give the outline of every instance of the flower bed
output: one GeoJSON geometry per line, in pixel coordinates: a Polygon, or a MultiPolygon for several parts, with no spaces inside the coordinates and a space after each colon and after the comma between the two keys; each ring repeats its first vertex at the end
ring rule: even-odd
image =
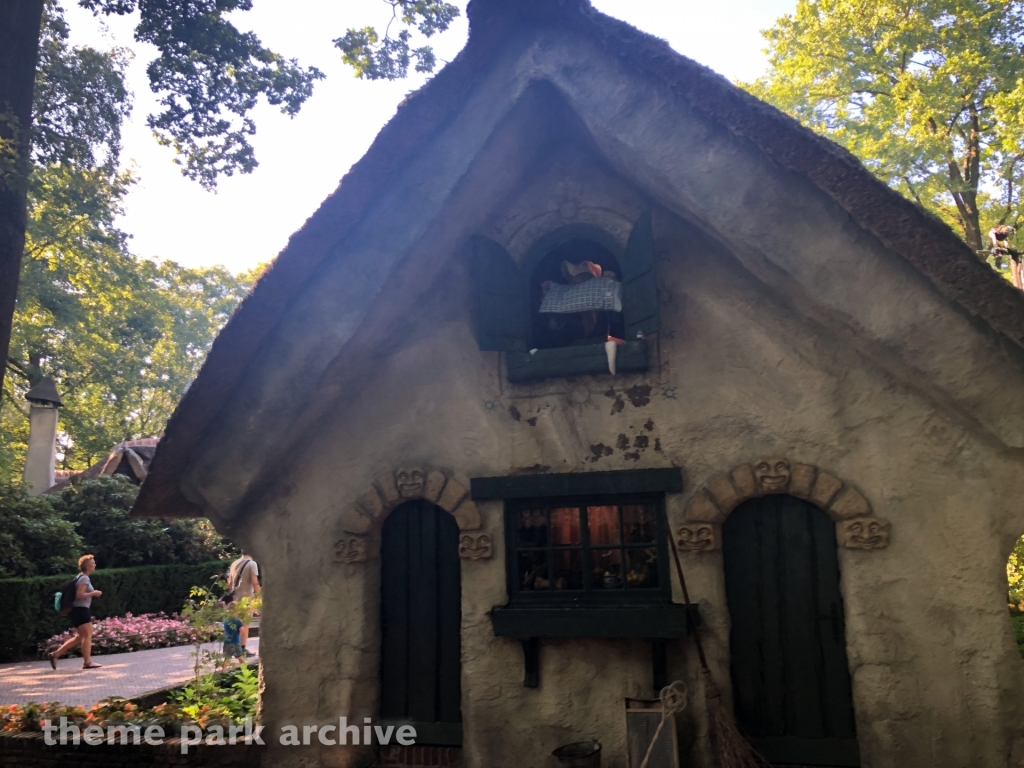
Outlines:
{"type": "Polygon", "coordinates": [[[141,726],[159,725],[168,733],[174,734],[185,724],[195,724],[204,729],[212,725],[228,726],[255,719],[258,694],[258,675],[254,669],[243,665],[227,673],[203,675],[170,696],[168,701],[146,709],[120,697],[109,697],[87,709],[55,703],[31,703],[0,707],[0,732],[41,732],[44,719],[56,725],[63,716],[69,724],[81,727],[92,725],[103,726],[129,724],[141,726]]]}
{"type": "MultiPolygon", "coordinates": [[[[129,613],[124,616],[93,621],[92,652],[96,654],[109,654],[157,648],[189,645],[214,639],[220,634],[217,628],[202,633],[177,614],[169,616],[162,613],[144,614],[137,616],[129,613]]],[[[44,640],[39,646],[40,654],[45,655],[55,650],[66,641],[76,635],[73,629],[44,640]]],[[[77,646],[71,653],[79,653],[77,646]]]]}

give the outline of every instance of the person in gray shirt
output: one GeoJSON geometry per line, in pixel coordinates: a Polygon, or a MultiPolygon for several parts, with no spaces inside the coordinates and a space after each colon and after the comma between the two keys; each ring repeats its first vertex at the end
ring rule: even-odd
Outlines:
{"type": "MultiPolygon", "coordinates": [[[[244,550],[239,558],[231,564],[229,573],[232,601],[253,597],[261,592],[261,586],[258,579],[259,573],[258,564],[244,550]]],[[[240,632],[240,642],[246,656],[254,655],[246,649],[249,633],[250,618],[245,617],[240,632]]]]}
{"type": "Polygon", "coordinates": [[[85,554],[78,561],[80,573],[75,582],[75,599],[69,617],[77,634],[67,641],[57,650],[49,654],[50,665],[56,670],[56,660],[76,646],[80,645],[83,659],[83,669],[94,669],[103,666],[92,662],[91,655],[92,638],[91,607],[92,598],[101,596],[103,592],[93,589],[89,575],[97,568],[93,554],[85,554]]]}

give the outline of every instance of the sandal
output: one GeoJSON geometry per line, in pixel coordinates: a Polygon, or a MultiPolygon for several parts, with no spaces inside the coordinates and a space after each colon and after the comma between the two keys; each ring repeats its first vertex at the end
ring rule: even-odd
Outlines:
{"type": "Polygon", "coordinates": [[[101,668],[103,665],[95,663],[92,663],[87,665],[83,665],[83,669],[90,669],[101,668]]]}
{"type": "Polygon", "coordinates": [[[56,660],[54,653],[48,653],[48,657],[51,667],[55,670],[57,669],[56,660]]]}

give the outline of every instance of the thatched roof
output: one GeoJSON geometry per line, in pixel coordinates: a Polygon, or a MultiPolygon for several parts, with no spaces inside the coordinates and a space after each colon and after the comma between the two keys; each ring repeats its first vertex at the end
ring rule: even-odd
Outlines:
{"type": "Polygon", "coordinates": [[[81,471],[58,472],[55,484],[42,493],[47,494],[57,493],[76,480],[94,479],[104,475],[122,475],[135,484],[140,484],[147,478],[149,469],[156,452],[160,437],[127,440],[116,445],[104,459],[81,471]]]}
{"type": "Polygon", "coordinates": [[[803,176],[850,214],[853,220],[929,278],[941,293],[1015,344],[1024,347],[1024,297],[986,266],[946,224],[884,185],[846,150],[802,127],[793,119],[738,88],[714,72],[672,50],[667,43],[593,10],[588,0],[473,0],[469,6],[471,36],[462,54],[401,106],[395,116],[380,132],[371,148],[343,179],[341,185],[295,235],[219,335],[202,370],[173,415],[135,507],[135,514],[158,516],[172,509],[203,513],[183,497],[178,483],[208,428],[237,387],[245,369],[302,288],[340,240],[350,233],[373,201],[441,128],[457,117],[466,100],[499,55],[503,42],[534,27],[555,27],[566,34],[588,38],[643,77],[660,82],[714,123],[754,146],[779,166],[803,176]]]}

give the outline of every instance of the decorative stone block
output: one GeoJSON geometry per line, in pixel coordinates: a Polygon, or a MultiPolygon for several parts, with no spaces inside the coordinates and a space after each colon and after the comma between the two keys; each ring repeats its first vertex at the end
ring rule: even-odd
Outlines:
{"type": "Polygon", "coordinates": [[[740,497],[732,483],[728,475],[720,475],[708,484],[707,489],[716,501],[719,508],[725,512],[729,512],[740,502],[740,497]]]}
{"type": "Polygon", "coordinates": [[[868,550],[885,548],[889,545],[890,531],[890,524],[879,519],[867,517],[840,520],[836,523],[837,537],[841,546],[851,549],[868,550]]]}
{"type": "Polygon", "coordinates": [[[400,503],[402,499],[399,493],[396,482],[394,473],[389,472],[379,476],[374,482],[386,506],[392,509],[400,503]]]}
{"type": "Polygon", "coordinates": [[[720,510],[711,497],[707,492],[701,491],[691,499],[686,508],[685,517],[687,521],[698,521],[718,523],[722,522],[726,518],[727,514],[720,510]]]}
{"type": "Polygon", "coordinates": [[[822,509],[827,509],[830,503],[841,489],[843,485],[842,481],[827,473],[819,471],[809,500],[813,502],[822,509]]]}
{"type": "Polygon", "coordinates": [[[376,488],[372,488],[357,499],[357,504],[362,510],[364,514],[376,520],[382,519],[390,509],[386,509],[383,501],[379,493],[376,488]]]}
{"type": "Polygon", "coordinates": [[[463,532],[459,538],[459,558],[474,560],[489,559],[493,557],[493,542],[491,536],[485,532],[463,532]]]}
{"type": "Polygon", "coordinates": [[[439,506],[449,512],[453,512],[468,494],[467,490],[458,482],[453,479],[449,479],[436,503],[439,506]]]}
{"type": "Polygon", "coordinates": [[[342,512],[341,521],[342,530],[351,534],[364,535],[370,533],[374,526],[374,520],[364,514],[358,506],[353,505],[342,512]]]}
{"type": "Polygon", "coordinates": [[[477,504],[468,498],[464,498],[455,511],[451,513],[458,525],[460,530],[467,531],[478,530],[482,524],[481,516],[477,504]]]}
{"type": "Polygon", "coordinates": [[[395,482],[398,493],[402,499],[409,500],[423,498],[426,479],[426,474],[422,467],[414,466],[416,467],[407,467],[398,469],[394,474],[395,482]]]}
{"type": "Polygon", "coordinates": [[[832,503],[828,509],[829,514],[836,520],[859,517],[867,517],[871,515],[872,511],[868,501],[855,489],[847,485],[832,503]]]}
{"type": "Polygon", "coordinates": [[[433,503],[437,503],[443,491],[448,479],[444,473],[438,470],[431,470],[428,474],[426,480],[423,498],[433,503]]]}
{"type": "Polygon", "coordinates": [[[801,464],[793,464],[791,470],[791,476],[789,490],[789,494],[808,501],[811,497],[817,470],[813,465],[801,464]]]}
{"type": "Polygon", "coordinates": [[[782,457],[761,457],[756,460],[753,466],[754,475],[759,493],[766,494],[787,493],[791,477],[791,469],[790,462],[782,457]]]}
{"type": "Polygon", "coordinates": [[[711,551],[721,549],[721,539],[718,526],[710,523],[684,524],[677,529],[677,544],[680,550],[694,552],[711,551]]]}
{"type": "Polygon", "coordinates": [[[334,547],[334,561],[342,563],[351,563],[364,562],[379,555],[379,541],[373,538],[357,536],[345,536],[335,542],[334,547]]]}
{"type": "Polygon", "coordinates": [[[758,493],[756,481],[752,467],[748,464],[744,464],[734,469],[731,474],[733,482],[740,492],[741,497],[741,501],[754,497],[758,493]]]}

